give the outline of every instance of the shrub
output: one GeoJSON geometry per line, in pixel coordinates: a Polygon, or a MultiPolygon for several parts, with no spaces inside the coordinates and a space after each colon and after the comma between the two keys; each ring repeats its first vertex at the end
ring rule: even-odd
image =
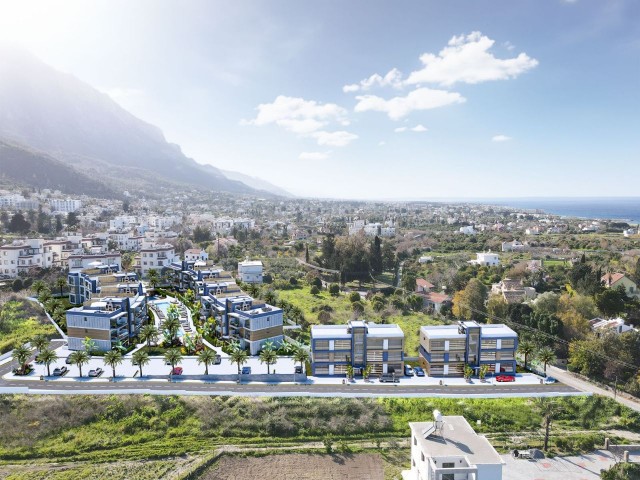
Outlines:
{"type": "Polygon", "coordinates": [[[332,283],[329,287],[329,293],[333,296],[338,296],[340,291],[339,285],[335,283],[332,283]]]}
{"type": "Polygon", "coordinates": [[[362,300],[361,299],[361,297],[359,293],[357,292],[352,292],[351,294],[350,292],[349,298],[350,302],[354,303],[354,302],[362,300]]]}
{"type": "Polygon", "coordinates": [[[315,285],[313,285],[310,290],[310,293],[313,295],[318,295],[320,292],[319,288],[315,285]]]}

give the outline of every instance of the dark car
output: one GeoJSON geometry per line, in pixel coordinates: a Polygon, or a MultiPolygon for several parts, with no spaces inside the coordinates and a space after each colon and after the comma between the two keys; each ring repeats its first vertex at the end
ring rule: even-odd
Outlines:
{"type": "Polygon", "coordinates": [[[72,362],[71,358],[71,354],[66,357],[65,362],[67,364],[71,364],[72,362]]]}
{"type": "Polygon", "coordinates": [[[88,374],[89,377],[98,377],[103,373],[103,369],[99,367],[98,368],[90,370],[88,374]]]}
{"type": "Polygon", "coordinates": [[[382,374],[378,380],[382,383],[399,383],[400,380],[395,375],[390,373],[385,373],[387,374],[382,374]]]}
{"type": "Polygon", "coordinates": [[[425,376],[425,372],[421,367],[417,366],[415,367],[413,367],[414,372],[416,376],[420,377],[424,377],[425,376]]]}
{"type": "Polygon", "coordinates": [[[295,365],[294,373],[297,374],[302,374],[303,371],[302,366],[298,365],[296,367],[295,365]]]}
{"type": "Polygon", "coordinates": [[[174,367],[171,372],[172,375],[182,375],[183,371],[183,368],[179,366],[175,367],[174,367]]]}
{"type": "Polygon", "coordinates": [[[220,355],[216,355],[214,362],[215,365],[217,365],[221,364],[221,357],[220,355]]]}
{"type": "Polygon", "coordinates": [[[404,372],[405,376],[413,376],[414,374],[414,369],[409,365],[405,365],[404,368],[404,372]]]}
{"type": "Polygon", "coordinates": [[[251,374],[251,367],[243,367],[241,371],[242,375],[251,374]]]}
{"type": "Polygon", "coordinates": [[[67,373],[68,369],[66,366],[61,366],[63,367],[59,367],[55,368],[52,374],[54,376],[62,376],[67,373]]]}

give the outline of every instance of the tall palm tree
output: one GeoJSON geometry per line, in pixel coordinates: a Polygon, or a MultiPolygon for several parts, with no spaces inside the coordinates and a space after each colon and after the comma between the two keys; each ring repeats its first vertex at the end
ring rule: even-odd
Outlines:
{"type": "Polygon", "coordinates": [[[158,285],[160,280],[160,276],[157,270],[155,269],[150,269],[147,273],[147,277],[150,285],[155,289],[158,285]]]}
{"type": "Polygon", "coordinates": [[[210,349],[205,349],[199,353],[197,360],[199,364],[205,364],[205,375],[209,375],[208,370],[208,366],[214,362],[216,357],[216,352],[210,349]]]}
{"type": "Polygon", "coordinates": [[[264,300],[267,304],[271,305],[275,305],[277,301],[277,296],[275,292],[273,290],[269,289],[264,295],[264,300]]]}
{"type": "Polygon", "coordinates": [[[46,284],[42,281],[41,280],[37,280],[32,284],[31,288],[34,293],[35,293],[37,297],[39,297],[41,292],[46,288],[46,284]]]}
{"type": "Polygon", "coordinates": [[[236,345],[236,348],[233,349],[230,355],[231,362],[237,364],[238,372],[238,381],[240,381],[241,367],[243,365],[247,362],[248,356],[247,352],[243,349],[236,345]]]}
{"type": "Polygon", "coordinates": [[[60,297],[64,296],[63,295],[63,291],[67,286],[68,285],[67,280],[65,277],[58,277],[55,282],[56,287],[58,287],[60,292],[60,297]]]}
{"type": "Polygon", "coordinates": [[[164,331],[168,333],[171,341],[171,345],[174,345],[176,342],[178,332],[181,326],[180,322],[179,317],[168,314],[167,319],[162,323],[161,327],[164,331]]]}
{"type": "Polygon", "coordinates": [[[547,365],[555,361],[556,357],[555,353],[552,349],[548,347],[544,347],[538,352],[537,357],[540,362],[543,362],[544,368],[544,372],[546,376],[547,365]]]}
{"type": "Polygon", "coordinates": [[[150,359],[148,353],[142,350],[138,350],[132,354],[132,365],[139,367],[140,377],[144,376],[143,375],[142,367],[150,363],[150,359]]]}
{"type": "Polygon", "coordinates": [[[12,358],[19,364],[18,369],[20,373],[24,373],[26,365],[31,355],[31,350],[24,345],[21,345],[13,350],[12,358]]]}
{"type": "Polygon", "coordinates": [[[148,347],[150,347],[151,343],[156,342],[159,336],[159,332],[155,325],[151,324],[146,324],[140,329],[139,338],[144,342],[146,342],[148,347]]]}
{"type": "Polygon", "coordinates": [[[41,335],[37,335],[31,340],[30,344],[37,349],[38,352],[40,352],[49,345],[49,340],[45,335],[39,334],[41,335]]]}
{"type": "Polygon", "coordinates": [[[524,368],[527,369],[528,365],[528,358],[535,350],[535,345],[531,341],[527,340],[522,340],[518,346],[518,350],[524,357],[524,368]]]}
{"type": "Polygon", "coordinates": [[[535,406],[542,418],[542,425],[545,429],[543,449],[546,452],[548,448],[548,443],[550,434],[550,430],[552,422],[558,413],[559,407],[555,401],[547,397],[543,397],[535,399],[535,406]]]}
{"type": "Polygon", "coordinates": [[[175,348],[171,348],[165,352],[164,356],[164,360],[171,365],[172,369],[171,374],[172,376],[173,371],[178,363],[182,360],[182,355],[179,349],[175,348]]]}
{"type": "Polygon", "coordinates": [[[276,351],[270,348],[263,348],[260,353],[259,356],[261,363],[267,364],[268,374],[270,374],[270,365],[275,364],[278,357],[276,351]]]}
{"type": "Polygon", "coordinates": [[[293,358],[295,362],[299,362],[302,370],[304,370],[304,364],[308,361],[310,356],[308,351],[304,348],[298,347],[293,354],[293,358]]]}
{"type": "Polygon", "coordinates": [[[116,373],[115,367],[123,362],[123,358],[121,352],[117,350],[111,350],[106,352],[103,358],[105,365],[111,366],[112,370],[112,378],[115,379],[116,373]]]}
{"type": "Polygon", "coordinates": [[[47,348],[43,348],[40,352],[38,356],[39,361],[45,365],[47,369],[47,376],[51,376],[50,369],[51,364],[58,360],[58,357],[54,350],[47,348]]]}
{"type": "Polygon", "coordinates": [[[71,364],[77,365],[79,369],[79,375],[82,379],[82,366],[87,364],[90,360],[90,356],[88,352],[84,350],[79,350],[71,353],[69,360],[71,364]]]}

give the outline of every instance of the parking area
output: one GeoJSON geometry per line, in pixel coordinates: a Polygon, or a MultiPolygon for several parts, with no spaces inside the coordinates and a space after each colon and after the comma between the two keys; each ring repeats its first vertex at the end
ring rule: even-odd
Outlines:
{"type": "Polygon", "coordinates": [[[534,459],[536,460],[517,459],[510,455],[502,455],[505,465],[503,471],[503,480],[594,480],[600,478],[600,471],[608,468],[616,462],[610,452],[603,450],[598,450],[590,454],[575,456],[534,459]]]}

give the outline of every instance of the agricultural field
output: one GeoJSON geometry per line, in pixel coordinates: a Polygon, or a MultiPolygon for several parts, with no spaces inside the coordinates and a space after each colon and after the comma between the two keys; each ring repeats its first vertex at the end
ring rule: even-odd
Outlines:
{"type": "Polygon", "coordinates": [[[4,353],[31,340],[35,336],[41,334],[51,337],[58,335],[55,328],[46,318],[42,309],[36,304],[27,300],[17,297],[13,297],[0,305],[0,354],[4,353]]]}

